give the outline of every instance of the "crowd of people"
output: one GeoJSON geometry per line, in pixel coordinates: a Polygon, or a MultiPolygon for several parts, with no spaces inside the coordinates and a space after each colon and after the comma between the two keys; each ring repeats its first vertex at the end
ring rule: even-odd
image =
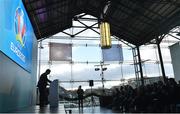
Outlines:
{"type": "Polygon", "coordinates": [[[168,79],[167,83],[165,84],[161,81],[151,84],[143,86],[139,86],[139,87],[134,89],[130,86],[129,85],[121,86],[120,88],[116,88],[114,93],[113,96],[113,101],[111,106],[114,110],[118,110],[120,112],[158,112],[180,112],[179,107],[178,107],[180,104],[180,83],[177,84],[175,80],[173,78],[169,78],[171,79],[168,79]]]}
{"type": "MultiPolygon", "coordinates": [[[[138,88],[133,88],[129,85],[121,86],[120,88],[116,88],[114,92],[112,97],[113,99],[112,103],[110,106],[111,108],[120,112],[158,112],[180,112],[180,80],[178,84],[174,79],[175,78],[171,78],[167,80],[166,84],[161,81],[159,81],[155,83],[137,87],[138,88]]],[[[48,104],[48,93],[46,87],[51,82],[47,77],[48,74],[50,74],[51,70],[47,69],[40,77],[40,78],[37,85],[40,93],[40,106],[44,106],[44,105],[48,104]]],[[[83,96],[84,92],[80,85],[77,91],[79,108],[83,108],[83,96]]]]}

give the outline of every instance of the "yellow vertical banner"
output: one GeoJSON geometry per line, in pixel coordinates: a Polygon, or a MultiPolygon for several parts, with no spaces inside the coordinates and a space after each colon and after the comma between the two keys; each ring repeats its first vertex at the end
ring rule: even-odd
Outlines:
{"type": "Polygon", "coordinates": [[[101,42],[101,47],[102,49],[106,49],[111,48],[111,39],[110,30],[110,26],[108,22],[103,22],[100,24],[100,28],[101,42]]]}

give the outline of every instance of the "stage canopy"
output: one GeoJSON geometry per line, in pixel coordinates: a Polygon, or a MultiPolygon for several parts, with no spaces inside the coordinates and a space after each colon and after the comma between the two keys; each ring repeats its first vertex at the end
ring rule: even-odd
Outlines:
{"type": "Polygon", "coordinates": [[[72,20],[76,20],[84,15],[78,15],[81,14],[86,14],[91,15],[97,17],[98,21],[101,21],[101,14],[105,11],[104,20],[109,22],[111,27],[111,35],[115,35],[118,39],[122,39],[130,43],[138,46],[149,42],[161,35],[166,34],[173,28],[180,25],[180,0],[23,0],[25,6],[28,13],[36,34],[37,39],[46,38],[71,27],[72,27],[72,20]]]}

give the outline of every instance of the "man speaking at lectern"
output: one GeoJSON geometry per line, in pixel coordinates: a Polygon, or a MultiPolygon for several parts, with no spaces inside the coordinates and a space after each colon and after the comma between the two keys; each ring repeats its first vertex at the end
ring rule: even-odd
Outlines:
{"type": "Polygon", "coordinates": [[[42,74],[41,73],[40,79],[39,79],[37,87],[38,87],[40,94],[40,106],[44,106],[44,105],[48,104],[48,94],[46,86],[48,85],[48,81],[50,84],[51,82],[47,77],[48,73],[49,75],[51,71],[52,70],[48,69],[42,74]]]}

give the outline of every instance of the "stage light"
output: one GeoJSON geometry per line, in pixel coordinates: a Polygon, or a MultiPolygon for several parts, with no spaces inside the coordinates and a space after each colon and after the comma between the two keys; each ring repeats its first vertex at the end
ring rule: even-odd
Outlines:
{"type": "Polygon", "coordinates": [[[99,68],[95,68],[95,71],[101,70],[99,68]]]}
{"type": "Polygon", "coordinates": [[[103,71],[107,70],[107,68],[102,68],[103,71]]]}

